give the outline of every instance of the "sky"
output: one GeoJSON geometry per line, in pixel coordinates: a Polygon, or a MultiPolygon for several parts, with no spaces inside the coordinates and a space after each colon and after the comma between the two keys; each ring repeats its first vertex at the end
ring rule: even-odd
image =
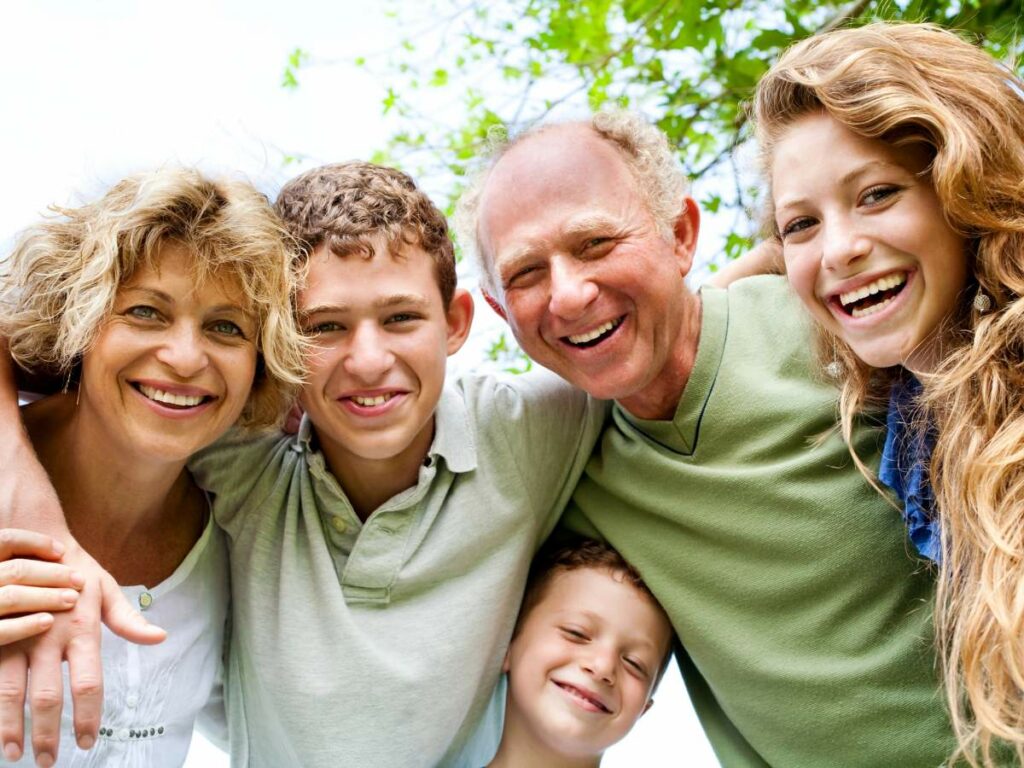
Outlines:
{"type": "MultiPolygon", "coordinates": [[[[240,173],[269,195],[302,166],[282,164],[285,155],[303,155],[309,164],[369,156],[383,145],[392,127],[380,113],[387,83],[348,62],[358,56],[381,55],[411,31],[404,25],[403,2],[394,3],[398,16],[386,17],[383,3],[349,0],[280,3],[263,0],[179,0],[174,3],[115,0],[50,0],[46,2],[11,0],[0,5],[0,91],[5,117],[0,123],[4,184],[0,186],[0,259],[9,249],[17,232],[37,220],[51,204],[72,205],[94,198],[126,174],[165,164],[197,165],[210,173],[240,173]],[[280,86],[287,57],[296,47],[337,57],[332,65],[302,70],[300,88],[290,91],[280,86]]],[[[656,704],[629,737],[609,753],[604,766],[717,766],[690,708],[678,672],[672,667],[656,698],[656,704]]],[[[476,340],[458,357],[454,371],[474,366],[500,324],[478,301],[476,340]]],[[[199,737],[187,764],[189,768],[227,766],[227,758],[199,737]]],[[[410,10],[423,7],[417,0],[404,0],[410,10]]]]}

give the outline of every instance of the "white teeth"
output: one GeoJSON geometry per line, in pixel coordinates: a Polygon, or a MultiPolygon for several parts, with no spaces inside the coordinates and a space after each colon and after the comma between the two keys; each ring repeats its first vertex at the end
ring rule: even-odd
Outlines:
{"type": "Polygon", "coordinates": [[[594,340],[618,325],[620,321],[617,319],[608,322],[588,332],[577,335],[571,335],[567,337],[570,342],[574,344],[582,344],[594,340]]]}
{"type": "Polygon", "coordinates": [[[863,308],[855,308],[851,310],[851,316],[854,318],[861,318],[875,313],[881,310],[894,301],[896,297],[892,296],[879,303],[863,308]]]}
{"type": "Polygon", "coordinates": [[[351,399],[357,404],[364,407],[369,407],[382,405],[394,397],[394,393],[384,395],[380,395],[373,397],[367,397],[353,396],[351,399]]]}
{"type": "Polygon", "coordinates": [[[177,406],[188,407],[193,407],[201,404],[203,400],[203,396],[197,396],[179,395],[167,392],[145,385],[139,384],[138,389],[148,398],[154,401],[177,406]]]}
{"type": "MultiPolygon", "coordinates": [[[[898,272],[883,277],[871,283],[853,291],[839,294],[840,301],[843,306],[847,306],[852,303],[884,290],[892,289],[906,282],[906,273],[898,272]]],[[[882,307],[887,302],[883,302],[882,307]]]]}

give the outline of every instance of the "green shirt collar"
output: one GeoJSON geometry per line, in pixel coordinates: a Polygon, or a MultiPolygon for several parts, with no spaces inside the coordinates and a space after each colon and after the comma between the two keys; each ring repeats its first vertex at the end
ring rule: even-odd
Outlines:
{"type": "Polygon", "coordinates": [[[716,379],[724,351],[728,321],[728,296],[726,290],[704,287],[700,292],[702,303],[702,314],[700,336],[694,365],[672,420],[648,420],[634,417],[616,402],[614,412],[615,419],[625,421],[654,441],[678,453],[692,455],[696,449],[702,417],[716,379]]]}

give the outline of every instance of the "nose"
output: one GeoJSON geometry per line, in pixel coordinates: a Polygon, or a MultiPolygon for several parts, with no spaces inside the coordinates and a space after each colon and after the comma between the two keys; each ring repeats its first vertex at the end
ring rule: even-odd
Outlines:
{"type": "Polygon", "coordinates": [[[346,372],[361,381],[368,384],[376,383],[393,365],[395,360],[394,356],[387,346],[385,336],[374,324],[365,323],[357,326],[351,331],[348,348],[345,354],[343,364],[346,372]]]}
{"type": "Polygon", "coordinates": [[[570,257],[559,256],[552,259],[550,269],[550,296],[549,309],[555,315],[562,318],[573,319],[580,316],[597,297],[599,290],[588,271],[586,263],[570,257]]]}
{"type": "Polygon", "coordinates": [[[617,661],[617,654],[610,649],[603,647],[597,643],[593,643],[588,648],[588,655],[583,661],[582,666],[584,670],[592,676],[610,685],[614,683],[615,675],[615,668],[617,661]]]}
{"type": "Polygon", "coordinates": [[[841,272],[870,253],[871,247],[870,237],[860,230],[856,223],[852,221],[847,217],[835,217],[825,223],[822,250],[822,264],[828,270],[841,272]]]}
{"type": "Polygon", "coordinates": [[[181,378],[189,378],[195,376],[208,366],[209,360],[201,329],[190,323],[176,323],[168,329],[156,353],[157,359],[181,378]]]}

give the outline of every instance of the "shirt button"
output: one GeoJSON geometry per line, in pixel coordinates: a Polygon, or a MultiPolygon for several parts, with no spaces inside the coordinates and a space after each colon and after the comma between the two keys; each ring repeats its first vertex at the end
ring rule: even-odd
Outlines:
{"type": "Polygon", "coordinates": [[[118,731],[118,737],[123,740],[130,738],[130,734],[129,729],[123,728],[118,731]]]}
{"type": "Polygon", "coordinates": [[[144,610],[148,609],[153,603],[153,598],[151,594],[147,592],[144,592],[139,595],[138,599],[138,603],[141,609],[144,610]]]}
{"type": "Polygon", "coordinates": [[[138,697],[134,694],[129,694],[126,698],[126,706],[130,708],[135,708],[138,704],[138,697]]]}
{"type": "Polygon", "coordinates": [[[345,520],[340,516],[333,516],[331,519],[331,524],[334,529],[337,533],[342,534],[347,530],[347,524],[345,520]]]}

